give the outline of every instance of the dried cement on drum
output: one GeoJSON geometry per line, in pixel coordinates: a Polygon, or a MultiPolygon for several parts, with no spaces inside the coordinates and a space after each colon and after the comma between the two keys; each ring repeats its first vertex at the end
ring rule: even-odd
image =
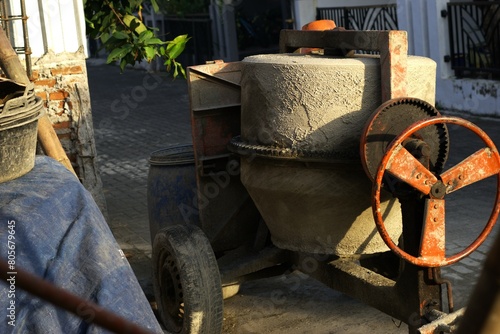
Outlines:
{"type": "MultiPolygon", "coordinates": [[[[274,242],[279,248],[316,253],[332,253],[337,255],[366,254],[389,250],[376,231],[371,209],[371,184],[361,168],[359,160],[359,143],[362,130],[369,117],[381,103],[380,62],[377,57],[331,58],[294,54],[252,56],[245,58],[242,73],[242,118],[241,138],[245,143],[301,150],[311,152],[330,152],[359,162],[346,169],[335,165],[326,168],[310,163],[280,162],[266,157],[252,160],[242,159],[241,178],[269,228],[274,242]]],[[[418,98],[434,104],[436,63],[430,59],[410,56],[408,60],[408,96],[418,98]]],[[[398,200],[386,199],[381,206],[385,214],[385,223],[391,237],[396,244],[401,231],[401,215],[398,200]]]]}

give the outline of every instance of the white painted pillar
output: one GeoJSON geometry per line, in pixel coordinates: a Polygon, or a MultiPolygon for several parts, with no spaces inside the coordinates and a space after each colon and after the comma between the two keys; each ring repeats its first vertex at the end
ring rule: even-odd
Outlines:
{"type": "Polygon", "coordinates": [[[427,2],[427,14],[429,18],[429,36],[428,34],[429,42],[429,57],[433,59],[437,62],[437,76],[438,80],[452,77],[454,74],[451,68],[451,63],[443,61],[445,56],[450,54],[449,38],[448,19],[441,17],[441,11],[446,10],[447,6],[448,0],[435,0],[427,2]]]}
{"type": "Polygon", "coordinates": [[[221,59],[227,62],[237,61],[239,57],[238,51],[235,16],[234,7],[231,0],[225,0],[223,4],[221,4],[213,0],[209,8],[212,24],[212,32],[214,47],[214,55],[215,59],[221,59]]]}
{"type": "Polygon", "coordinates": [[[316,19],[317,0],[293,0],[293,7],[295,15],[295,29],[301,29],[302,26],[316,19]]]}
{"type": "Polygon", "coordinates": [[[441,11],[446,9],[447,0],[398,0],[398,21],[400,29],[408,31],[409,53],[410,54],[428,57],[437,62],[437,78],[447,78],[453,76],[450,64],[444,61],[444,56],[449,54],[448,22],[446,18],[441,17],[441,11]]]}

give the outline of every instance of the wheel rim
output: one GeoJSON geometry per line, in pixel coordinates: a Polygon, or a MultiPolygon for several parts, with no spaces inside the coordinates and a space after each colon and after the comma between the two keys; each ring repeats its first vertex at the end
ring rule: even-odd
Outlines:
{"type": "Polygon", "coordinates": [[[389,146],[378,168],[373,186],[372,195],[372,208],[377,228],[383,240],[390,249],[399,256],[409,262],[415,265],[425,267],[439,267],[449,265],[457,262],[467,256],[480,246],[492,229],[497,219],[500,212],[500,166],[500,157],[498,151],[493,142],[483,131],[473,124],[467,121],[454,117],[432,117],[426,120],[414,123],[401,133],[389,146]],[[477,238],[467,247],[463,250],[449,257],[442,255],[438,258],[431,259],[420,256],[418,257],[410,255],[396,245],[392,240],[387,231],[381,214],[380,201],[383,177],[390,160],[395,154],[396,149],[402,144],[403,140],[407,138],[413,133],[424,127],[440,123],[446,123],[458,125],[466,128],[476,134],[491,151],[492,155],[496,161],[495,169],[490,176],[497,175],[497,185],[495,203],[488,221],[486,225],[477,238]]]}
{"type": "Polygon", "coordinates": [[[184,305],[183,292],[179,270],[174,256],[170,252],[165,251],[160,258],[159,263],[159,267],[161,268],[159,278],[159,285],[162,298],[161,299],[162,309],[165,316],[164,320],[168,322],[174,332],[181,332],[184,321],[184,305]]]}

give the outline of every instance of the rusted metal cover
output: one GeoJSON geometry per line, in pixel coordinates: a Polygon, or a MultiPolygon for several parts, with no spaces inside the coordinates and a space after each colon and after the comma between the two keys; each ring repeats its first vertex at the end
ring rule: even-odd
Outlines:
{"type": "Polygon", "coordinates": [[[241,90],[240,86],[241,74],[241,64],[217,61],[210,64],[188,67],[188,83],[190,102],[193,144],[195,159],[197,189],[193,189],[193,206],[186,209],[185,213],[199,215],[201,227],[209,239],[215,252],[223,251],[239,247],[254,237],[260,220],[260,215],[240,180],[240,160],[226,149],[231,138],[240,134],[241,90]]]}

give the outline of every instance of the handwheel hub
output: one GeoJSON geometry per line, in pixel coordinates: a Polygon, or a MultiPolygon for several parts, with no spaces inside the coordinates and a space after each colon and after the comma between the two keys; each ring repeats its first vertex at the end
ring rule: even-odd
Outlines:
{"type": "Polygon", "coordinates": [[[440,199],[444,198],[445,194],[446,194],[447,188],[441,181],[439,181],[433,185],[430,192],[431,196],[435,198],[440,199]]]}

